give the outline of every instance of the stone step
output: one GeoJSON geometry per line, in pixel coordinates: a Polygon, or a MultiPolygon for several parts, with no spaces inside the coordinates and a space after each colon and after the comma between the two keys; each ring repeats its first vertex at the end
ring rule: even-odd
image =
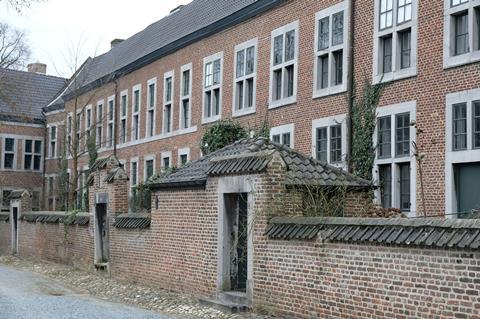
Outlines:
{"type": "Polygon", "coordinates": [[[247,304],[240,304],[224,301],[226,300],[214,299],[200,299],[200,303],[207,306],[213,307],[223,312],[232,313],[236,313],[245,312],[249,311],[249,308],[247,304]]]}
{"type": "Polygon", "coordinates": [[[224,292],[219,295],[219,299],[228,302],[238,304],[248,304],[248,300],[245,292],[231,291],[229,292],[224,292]]]}

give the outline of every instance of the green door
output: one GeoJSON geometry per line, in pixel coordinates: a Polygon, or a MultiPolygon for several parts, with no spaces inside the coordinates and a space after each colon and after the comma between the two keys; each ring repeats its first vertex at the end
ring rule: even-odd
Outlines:
{"type": "Polygon", "coordinates": [[[457,202],[457,211],[463,213],[468,213],[460,217],[469,218],[471,215],[472,210],[480,210],[480,163],[473,163],[454,165],[455,183],[455,187],[457,202]]]}

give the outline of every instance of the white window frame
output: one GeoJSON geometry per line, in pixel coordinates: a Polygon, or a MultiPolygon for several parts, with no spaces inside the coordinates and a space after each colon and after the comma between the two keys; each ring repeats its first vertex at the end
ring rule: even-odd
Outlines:
{"type": "Polygon", "coordinates": [[[132,157],[130,161],[130,175],[129,173],[130,179],[130,190],[138,186],[140,182],[139,173],[139,157],[132,157]],[[133,176],[133,164],[136,163],[136,182],[134,185],[133,176]]]}
{"type": "Polygon", "coordinates": [[[322,128],[327,128],[327,163],[338,168],[347,169],[347,152],[348,138],[347,129],[348,131],[347,122],[347,114],[338,115],[312,120],[312,157],[317,159],[317,129],[322,128]],[[332,163],[331,160],[331,131],[330,127],[341,125],[341,135],[342,143],[341,141],[342,158],[342,162],[332,163]]]}
{"type": "Polygon", "coordinates": [[[91,133],[91,129],[92,125],[93,115],[92,105],[88,105],[85,109],[85,139],[86,143],[88,143],[88,139],[91,133]],[[88,114],[90,114],[90,118],[89,119],[88,114]],[[88,122],[90,122],[90,126],[89,124],[88,122]]]}
{"type": "Polygon", "coordinates": [[[182,148],[178,150],[178,156],[177,167],[181,167],[182,165],[181,161],[181,157],[182,155],[186,155],[187,157],[187,164],[190,160],[190,148],[182,148]]]}
{"type": "Polygon", "coordinates": [[[350,18],[349,12],[350,0],[347,0],[316,13],[315,18],[315,26],[314,53],[315,57],[314,66],[314,75],[313,98],[317,98],[340,93],[347,91],[348,74],[350,57],[349,56],[350,52],[349,48],[350,18]],[[333,34],[333,16],[343,11],[343,43],[338,45],[332,46],[333,34]],[[319,43],[318,38],[320,30],[319,29],[319,21],[328,17],[329,19],[329,47],[320,51],[318,49],[319,43]],[[342,49],[343,56],[342,84],[337,85],[333,85],[334,63],[333,53],[338,51],[342,49]],[[325,88],[319,88],[319,58],[328,54],[328,86],[325,88]]]}
{"type": "MultiPolygon", "coordinates": [[[[443,64],[445,69],[471,63],[480,61],[480,43],[478,43],[478,34],[475,38],[474,29],[475,31],[475,12],[474,8],[480,6],[480,0],[469,0],[465,3],[453,6],[452,5],[452,0],[444,0],[444,29],[443,36],[444,34],[443,49],[443,64]],[[468,21],[469,43],[469,51],[468,53],[456,56],[453,55],[455,46],[454,46],[452,41],[455,34],[454,29],[454,20],[452,17],[456,14],[464,11],[468,11],[468,21]],[[474,50],[477,45],[478,49],[474,50]]],[[[476,31],[480,33],[480,28],[476,31]]]]}
{"type": "Polygon", "coordinates": [[[144,158],[144,181],[148,181],[147,170],[147,164],[146,166],[147,161],[153,161],[153,175],[155,175],[156,171],[156,158],[155,154],[149,154],[151,155],[146,155],[144,158]]]}
{"type": "MultiPolygon", "coordinates": [[[[17,164],[18,144],[18,137],[6,135],[3,135],[1,139],[2,143],[1,146],[1,150],[0,155],[1,153],[1,166],[3,170],[9,171],[13,171],[17,169],[17,164]],[[12,168],[5,168],[5,157],[6,151],[5,153],[6,139],[10,138],[14,140],[13,150],[13,163],[12,168]]],[[[11,155],[12,152],[7,152],[11,155]]]]}
{"type": "Polygon", "coordinates": [[[105,102],[103,99],[97,102],[97,103],[95,115],[96,123],[96,142],[97,148],[102,148],[103,138],[105,134],[104,135],[103,127],[103,123],[105,112],[105,102]],[[100,118],[99,109],[100,105],[102,109],[101,116],[100,118]],[[100,131],[102,132],[101,136],[97,133],[100,131]]]}
{"type": "Polygon", "coordinates": [[[146,123],[145,128],[146,126],[145,136],[146,138],[155,136],[156,134],[156,115],[157,93],[157,77],[148,80],[147,85],[147,106],[146,123]],[[153,104],[153,106],[151,102],[150,87],[152,85],[154,85],[154,95],[153,100],[154,98],[153,104]],[[153,120],[152,118],[153,127],[150,127],[150,112],[152,112],[153,120]],[[152,131],[152,134],[150,135],[150,131],[152,131]]]}
{"type": "MultiPolygon", "coordinates": [[[[273,136],[276,135],[281,135],[286,133],[290,133],[290,148],[294,149],[295,134],[295,124],[291,123],[293,124],[288,124],[271,128],[270,131],[270,140],[273,140],[273,136]]],[[[283,145],[283,140],[282,143],[283,145]]]]}
{"type": "Polygon", "coordinates": [[[76,126],[77,132],[76,130],[77,140],[77,144],[78,146],[77,153],[81,153],[82,149],[82,145],[84,150],[85,149],[86,141],[82,136],[82,124],[84,116],[84,110],[80,109],[78,110],[77,111],[77,116],[76,118],[78,122],[77,121],[78,124],[76,126]],[[82,142],[83,140],[83,144],[82,142]]]}
{"type": "MultiPolygon", "coordinates": [[[[398,164],[406,163],[410,163],[410,198],[411,206],[408,214],[411,218],[416,216],[416,199],[417,169],[416,160],[414,155],[413,142],[416,142],[416,129],[414,125],[410,125],[410,156],[398,157],[395,155],[396,141],[396,116],[401,114],[410,113],[410,123],[416,123],[416,101],[411,101],[377,108],[377,119],[389,116],[391,117],[391,154],[390,158],[385,158],[379,159],[376,153],[373,170],[373,180],[380,181],[379,170],[379,165],[391,165],[391,172],[392,188],[391,192],[392,198],[392,207],[400,208],[400,190],[397,181],[399,177],[399,173],[398,164]]],[[[375,202],[380,205],[381,203],[381,199],[380,188],[375,191],[375,202]]],[[[378,126],[375,129],[373,140],[375,149],[378,143],[378,126]]]]}
{"type": "MultiPolygon", "coordinates": [[[[232,108],[232,117],[238,117],[247,115],[252,114],[256,112],[256,92],[257,82],[258,48],[258,38],[255,38],[235,46],[234,61],[233,85],[232,108]],[[237,79],[237,53],[243,50],[245,53],[245,60],[246,58],[246,50],[251,47],[254,47],[254,66],[253,73],[239,77],[237,79]],[[245,93],[247,92],[246,86],[247,80],[251,79],[253,80],[253,102],[251,107],[247,107],[246,104],[247,97],[245,93]],[[243,82],[243,104],[242,109],[237,109],[237,83],[243,82]]],[[[244,68],[246,68],[246,64],[245,62],[244,68]]]]}
{"type": "Polygon", "coordinates": [[[44,156],[43,151],[44,149],[43,140],[44,139],[27,137],[23,139],[22,147],[23,151],[22,164],[21,168],[26,171],[33,172],[42,172],[43,170],[43,160],[44,156]],[[25,156],[29,154],[32,158],[31,159],[31,168],[29,169],[25,169],[25,156]],[[34,157],[40,155],[40,166],[39,170],[35,170],[34,167],[34,157]],[[32,141],[32,150],[31,152],[27,154],[26,151],[26,141],[28,140],[32,141]],[[40,153],[35,153],[34,149],[35,147],[35,142],[38,142],[37,141],[41,143],[40,153]]]}
{"type": "Polygon", "coordinates": [[[453,93],[446,95],[446,109],[445,113],[446,119],[445,158],[445,210],[447,214],[457,213],[457,201],[455,188],[454,171],[454,164],[480,162],[480,149],[473,148],[473,101],[480,101],[480,89],[476,88],[471,90],[453,93]],[[467,115],[467,148],[464,150],[453,150],[453,106],[460,103],[466,103],[467,115]]]}
{"type": "Polygon", "coordinates": [[[418,33],[418,0],[412,0],[412,16],[411,20],[400,24],[397,23],[398,0],[393,0],[393,22],[392,27],[389,27],[383,30],[380,30],[380,0],[375,0],[374,19],[374,36],[373,59],[373,84],[383,83],[402,79],[412,77],[417,75],[417,49],[418,43],[417,39],[418,33]],[[411,44],[410,67],[403,69],[400,68],[401,59],[398,33],[406,29],[411,29],[411,44]],[[392,34],[392,71],[388,73],[382,73],[381,66],[382,52],[380,43],[383,36],[392,34]]]}
{"type": "Polygon", "coordinates": [[[131,141],[139,141],[141,138],[141,124],[142,96],[142,85],[140,84],[136,84],[132,89],[132,108],[131,129],[131,141]],[[139,105],[138,110],[139,111],[135,112],[135,92],[137,92],[138,90],[139,98],[139,105]],[[138,130],[138,136],[135,136],[135,128],[134,121],[135,117],[138,117],[137,125],[136,129],[138,130]]]}
{"type": "Polygon", "coordinates": [[[125,133],[123,138],[124,140],[122,143],[122,136],[119,136],[119,141],[120,144],[124,144],[128,142],[128,109],[129,97],[128,90],[125,90],[121,92],[120,97],[120,109],[119,107],[120,113],[120,122],[119,135],[122,133],[122,123],[124,120],[125,126],[125,133]],[[125,102],[126,100],[125,110],[126,110],[124,115],[122,115],[122,110],[123,104],[122,106],[123,97],[126,97],[125,102]]]}
{"type": "Polygon", "coordinates": [[[271,109],[295,103],[297,102],[298,80],[298,68],[299,46],[299,19],[293,22],[276,29],[271,32],[270,64],[269,98],[269,109],[271,109]],[[278,65],[274,65],[274,40],[277,36],[284,35],[283,47],[283,53],[285,56],[285,34],[293,30],[295,31],[295,57],[291,60],[286,62],[284,61],[278,65]],[[284,97],[284,92],[285,84],[284,80],[286,67],[290,66],[294,65],[294,72],[293,95],[290,97],[284,97]],[[274,72],[279,69],[283,69],[282,78],[283,76],[281,94],[282,98],[278,100],[273,99],[274,90],[273,89],[274,72]]]}
{"type": "Polygon", "coordinates": [[[161,152],[161,168],[163,172],[166,168],[164,166],[164,160],[165,158],[169,158],[169,162],[170,168],[173,167],[172,158],[172,153],[171,151],[161,152]]]}
{"type": "Polygon", "coordinates": [[[48,139],[49,143],[48,148],[48,156],[46,156],[46,159],[54,159],[58,158],[58,127],[60,126],[56,125],[53,125],[49,124],[48,126],[47,124],[48,134],[48,139]],[[52,140],[52,135],[51,135],[53,126],[54,128],[55,126],[55,133],[56,131],[55,137],[56,138],[52,140]],[[54,155],[52,158],[52,142],[56,143],[55,144],[54,151],[54,155]]]}
{"type": "Polygon", "coordinates": [[[114,146],[115,140],[114,142],[115,132],[115,127],[114,123],[115,119],[115,109],[116,111],[115,95],[111,95],[113,96],[108,97],[107,104],[107,111],[106,109],[107,117],[107,143],[106,147],[110,148],[114,146]],[[112,110],[113,110],[112,119],[110,119],[110,103],[112,103],[113,101],[113,105],[112,110]],[[110,127],[111,125],[111,129],[110,131],[110,127]]]}
{"type": "MultiPolygon", "coordinates": [[[[223,89],[223,84],[224,52],[222,51],[204,58],[203,61],[203,71],[202,91],[203,95],[202,100],[202,124],[206,124],[211,123],[217,121],[221,119],[222,111],[223,89]],[[206,78],[206,66],[208,63],[212,63],[212,72],[214,72],[213,66],[213,62],[219,59],[220,61],[220,69],[219,84],[211,84],[213,85],[205,88],[206,78]],[[205,109],[206,105],[206,93],[210,91],[212,94],[212,111],[214,106],[213,101],[213,91],[219,88],[219,113],[210,117],[206,117],[205,109]]],[[[213,76],[214,73],[212,73],[212,78],[213,76]]]]}
{"type": "Polygon", "coordinates": [[[179,130],[189,129],[192,125],[192,117],[191,119],[192,111],[192,92],[193,72],[193,68],[192,63],[181,66],[180,81],[180,89],[179,118],[179,130]],[[185,71],[189,71],[190,76],[189,87],[189,94],[183,96],[184,89],[183,85],[184,85],[183,75],[185,71]],[[189,100],[189,111],[187,115],[189,120],[188,121],[188,126],[183,125],[184,121],[185,115],[183,111],[183,103],[185,100],[189,100]]]}
{"type": "Polygon", "coordinates": [[[163,83],[163,109],[162,116],[163,120],[162,125],[163,135],[169,135],[173,134],[173,121],[174,115],[173,117],[174,107],[174,92],[175,74],[174,69],[170,71],[165,73],[163,83]],[[171,100],[167,102],[167,88],[166,81],[171,77],[171,100]],[[169,122],[170,124],[167,132],[167,119],[165,116],[166,107],[170,105],[170,117],[169,122]]]}

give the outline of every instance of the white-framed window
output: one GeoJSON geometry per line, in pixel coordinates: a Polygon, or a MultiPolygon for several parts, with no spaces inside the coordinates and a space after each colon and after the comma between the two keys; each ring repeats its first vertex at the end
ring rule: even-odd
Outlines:
{"type": "Polygon", "coordinates": [[[54,125],[52,125],[48,127],[48,132],[50,141],[49,145],[49,149],[48,153],[50,158],[54,160],[57,156],[57,142],[58,130],[58,126],[54,125]]]}
{"type": "Polygon", "coordinates": [[[444,0],[444,44],[443,48],[444,64],[444,68],[447,68],[470,63],[475,62],[480,60],[480,0],[444,0]]]}
{"type": "Polygon", "coordinates": [[[299,20],[272,31],[271,36],[271,63],[269,108],[273,108],[295,103],[297,99],[298,65],[298,56],[299,20]]]}
{"type": "Polygon", "coordinates": [[[114,129],[115,109],[115,96],[110,96],[108,99],[107,121],[107,147],[112,147],[114,142],[114,129]]]}
{"type": "Polygon", "coordinates": [[[3,153],[2,158],[2,168],[6,170],[12,170],[16,169],[16,165],[17,157],[16,158],[17,150],[17,142],[15,138],[13,137],[4,137],[2,140],[2,149],[3,153]]]}
{"type": "Polygon", "coordinates": [[[294,148],[294,124],[286,124],[288,125],[284,125],[271,128],[270,133],[270,140],[276,143],[280,144],[285,145],[291,148],[294,148]]]}
{"type": "Polygon", "coordinates": [[[222,100],[223,67],[223,51],[218,53],[205,58],[204,57],[203,88],[203,110],[202,123],[204,124],[213,122],[218,120],[221,118],[222,100]]]}
{"type": "Polygon", "coordinates": [[[168,152],[162,152],[161,155],[161,165],[162,171],[164,171],[168,169],[172,166],[171,157],[172,159],[172,152],[170,151],[166,151],[168,152]]]}
{"type": "Polygon", "coordinates": [[[156,114],[155,109],[156,111],[157,89],[157,77],[150,79],[147,83],[147,91],[148,89],[147,98],[147,106],[146,133],[146,137],[153,137],[156,133],[156,114]]]}
{"type": "Polygon", "coordinates": [[[472,207],[468,204],[472,203],[472,194],[477,201],[478,199],[478,187],[466,184],[465,181],[469,177],[464,175],[466,173],[477,181],[480,164],[480,88],[448,94],[446,97],[446,113],[445,166],[445,202],[446,214],[467,213],[473,210],[478,210],[480,206],[472,207]]]}
{"type": "Polygon", "coordinates": [[[155,160],[156,156],[153,154],[151,155],[149,155],[145,156],[144,161],[144,181],[148,181],[155,173],[155,160]]]}
{"type": "Polygon", "coordinates": [[[138,168],[139,161],[138,157],[137,157],[130,159],[130,183],[131,189],[133,189],[137,187],[139,183],[139,176],[138,174],[139,170],[139,166],[138,168]]]}
{"type": "Polygon", "coordinates": [[[38,171],[42,171],[42,159],[43,155],[42,140],[30,139],[25,139],[23,145],[24,155],[23,162],[23,166],[24,170],[38,171]]]}
{"type": "Polygon", "coordinates": [[[349,11],[348,9],[351,1],[347,0],[317,13],[315,17],[316,24],[315,39],[315,60],[313,97],[316,98],[332,94],[336,94],[347,90],[347,83],[349,55],[348,47],[349,33],[349,11]]]}
{"type": "Polygon", "coordinates": [[[179,118],[180,118],[179,129],[185,129],[191,127],[191,117],[192,95],[192,63],[181,66],[181,74],[180,95],[179,118]]]}
{"type": "Polygon", "coordinates": [[[416,206],[416,162],[414,154],[413,144],[416,140],[416,131],[414,123],[416,122],[416,101],[381,107],[377,108],[377,124],[374,135],[374,143],[376,150],[376,158],[374,164],[373,175],[379,186],[375,193],[376,201],[378,204],[386,208],[396,208],[401,210],[411,216],[415,216],[416,206]]]}
{"type": "Polygon", "coordinates": [[[87,105],[85,109],[85,139],[87,143],[89,139],[91,134],[92,120],[93,116],[92,115],[92,107],[91,105],[87,105]]]}
{"type": "Polygon", "coordinates": [[[312,156],[320,161],[344,168],[346,167],[347,147],[347,125],[346,114],[318,119],[312,121],[312,156]]]}
{"type": "Polygon", "coordinates": [[[125,90],[121,92],[120,99],[120,132],[119,136],[120,144],[125,144],[127,141],[128,123],[127,119],[128,111],[128,90],[125,90]]]}
{"type": "Polygon", "coordinates": [[[82,146],[86,145],[83,143],[82,145],[82,119],[84,114],[82,110],[78,110],[76,117],[76,137],[77,149],[77,153],[78,153],[82,150],[82,146]]]}
{"type": "Polygon", "coordinates": [[[68,113],[66,121],[66,129],[67,149],[67,153],[71,152],[72,144],[72,137],[73,121],[73,117],[72,113],[68,113]]]}
{"type": "Polygon", "coordinates": [[[183,148],[178,150],[178,167],[181,167],[187,164],[190,160],[190,148],[183,148]]]}
{"type": "Polygon", "coordinates": [[[418,21],[417,17],[418,7],[418,0],[375,0],[375,10],[373,66],[373,83],[392,81],[417,75],[417,30],[418,21]]]}
{"type": "Polygon", "coordinates": [[[137,84],[139,85],[134,86],[132,90],[132,132],[131,141],[135,141],[139,140],[140,136],[140,122],[141,100],[141,84],[137,84]]]}
{"type": "Polygon", "coordinates": [[[174,83],[174,72],[173,70],[164,74],[164,83],[163,106],[163,134],[167,135],[172,133],[173,129],[173,105],[174,83]]]}
{"type": "Polygon", "coordinates": [[[232,115],[235,116],[241,116],[254,113],[256,109],[256,92],[257,70],[257,60],[258,38],[256,38],[235,46],[234,69],[234,89],[232,115]]]}
{"type": "Polygon", "coordinates": [[[102,101],[97,102],[96,115],[96,144],[98,148],[101,148],[103,143],[103,127],[104,107],[104,100],[100,100],[102,101]]]}

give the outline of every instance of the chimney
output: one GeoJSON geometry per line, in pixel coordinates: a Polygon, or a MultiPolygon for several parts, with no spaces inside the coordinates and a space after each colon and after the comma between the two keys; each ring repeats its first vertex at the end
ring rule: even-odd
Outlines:
{"type": "Polygon", "coordinates": [[[112,40],[111,43],[111,49],[112,49],[116,46],[124,41],[123,39],[117,39],[119,38],[112,40]]]}
{"type": "Polygon", "coordinates": [[[37,63],[32,63],[27,65],[28,72],[34,73],[45,74],[46,74],[47,66],[47,65],[42,63],[36,62],[37,63]]]}

